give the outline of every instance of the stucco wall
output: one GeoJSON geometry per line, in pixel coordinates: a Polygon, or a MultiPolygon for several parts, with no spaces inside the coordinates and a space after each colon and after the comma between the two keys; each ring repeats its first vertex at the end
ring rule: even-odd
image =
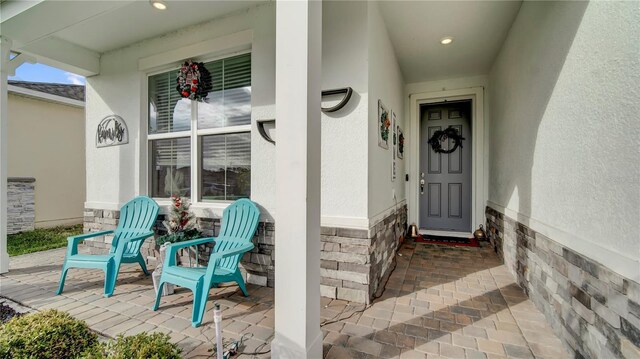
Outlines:
{"type": "Polygon", "coordinates": [[[334,113],[322,114],[322,180],[321,184],[323,217],[330,216],[357,219],[352,224],[366,222],[367,216],[367,144],[366,128],[369,118],[367,114],[369,94],[367,71],[369,67],[367,59],[367,2],[323,2],[323,33],[322,90],[350,86],[355,90],[350,103],[343,109],[334,113]]]}
{"type": "Polygon", "coordinates": [[[408,122],[405,118],[403,94],[404,94],[404,80],[397,61],[393,46],[389,38],[388,33],[378,6],[377,2],[368,2],[368,47],[369,69],[368,75],[369,81],[369,98],[368,105],[369,115],[368,130],[369,166],[367,175],[369,196],[368,211],[370,218],[378,218],[398,204],[403,203],[405,199],[405,166],[408,160],[408,147],[403,160],[396,159],[396,179],[392,182],[391,178],[393,149],[391,130],[389,141],[389,150],[378,146],[378,99],[382,101],[389,110],[395,112],[397,124],[406,132],[408,122]]]}
{"type": "MultiPolygon", "coordinates": [[[[252,168],[251,198],[263,207],[266,220],[272,220],[275,206],[275,146],[261,138],[255,126],[255,120],[275,118],[275,3],[270,3],[172,33],[104,54],[101,58],[101,74],[87,79],[87,141],[92,141],[98,122],[106,115],[115,113],[123,117],[128,125],[131,140],[128,145],[97,149],[92,146],[87,147],[87,208],[116,209],[135,194],[147,194],[146,133],[146,73],[138,70],[138,60],[192,44],[247,30],[253,30],[252,55],[252,168]]],[[[323,63],[323,89],[351,86],[355,93],[349,105],[341,111],[322,117],[322,207],[323,225],[338,226],[359,223],[365,228],[367,223],[366,141],[367,105],[366,26],[366,3],[328,2],[324,4],[323,63]]],[[[221,209],[214,206],[193,207],[200,216],[220,215],[221,209]]],[[[277,143],[277,124],[274,138],[277,143]]]]}
{"type": "Polygon", "coordinates": [[[638,120],[640,91],[640,7],[634,2],[525,2],[490,73],[490,143],[491,147],[489,205],[535,230],[635,281],[640,281],[640,205],[640,124],[638,120]]]}
{"type": "Polygon", "coordinates": [[[8,177],[35,177],[35,226],[40,228],[66,224],[82,223],[83,207],[85,196],[84,109],[18,95],[10,93],[8,99],[9,122],[8,127],[9,150],[8,177]]]}
{"type": "MultiPolygon", "coordinates": [[[[123,117],[129,129],[130,144],[98,149],[92,146],[87,147],[87,208],[118,209],[120,204],[138,194],[147,194],[146,134],[147,118],[147,101],[146,94],[147,74],[137,68],[139,59],[163,53],[192,44],[235,33],[248,29],[253,29],[252,62],[252,119],[274,118],[274,72],[275,62],[273,48],[275,39],[273,22],[274,10],[272,6],[263,6],[217,20],[185,29],[103,54],[101,58],[101,70],[100,75],[87,78],[87,142],[94,139],[96,126],[104,116],[115,113],[123,117]]],[[[269,171],[274,165],[273,156],[274,148],[254,131],[252,138],[252,179],[269,171]]],[[[269,202],[270,194],[274,189],[268,177],[259,181],[252,180],[252,195],[257,202],[269,202]]],[[[165,64],[170,68],[176,62],[165,64]]]]}

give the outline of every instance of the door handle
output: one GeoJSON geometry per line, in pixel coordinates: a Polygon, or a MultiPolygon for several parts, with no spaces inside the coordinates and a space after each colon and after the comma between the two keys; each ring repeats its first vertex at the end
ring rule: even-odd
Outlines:
{"type": "Polygon", "coordinates": [[[420,181],[420,194],[423,194],[424,193],[424,189],[425,181],[423,177],[420,181]]]}

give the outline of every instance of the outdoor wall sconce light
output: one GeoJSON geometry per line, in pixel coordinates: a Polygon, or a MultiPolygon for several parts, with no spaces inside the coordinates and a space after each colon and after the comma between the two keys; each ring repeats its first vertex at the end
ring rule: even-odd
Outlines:
{"type": "Polygon", "coordinates": [[[343,108],[347,104],[350,99],[352,95],[353,91],[351,87],[346,87],[344,88],[334,89],[330,90],[322,91],[322,97],[335,95],[344,94],[344,96],[342,100],[334,106],[330,107],[322,107],[322,112],[326,113],[335,112],[343,108]]]}
{"type": "Polygon", "coordinates": [[[267,119],[265,120],[257,120],[257,128],[260,135],[266,140],[271,143],[275,144],[275,140],[272,139],[266,132],[263,126],[267,123],[271,124],[275,124],[276,119],[267,119]]]}
{"type": "MultiPolygon", "coordinates": [[[[322,112],[327,113],[335,112],[341,109],[346,106],[352,96],[353,90],[351,87],[346,87],[344,88],[334,89],[330,90],[322,91],[322,96],[328,96],[344,94],[344,97],[336,105],[329,107],[321,107],[322,112]]],[[[266,140],[271,143],[275,144],[275,140],[272,139],[266,131],[264,127],[265,124],[275,124],[276,119],[266,119],[262,120],[257,120],[257,128],[260,135],[266,140]]]]}

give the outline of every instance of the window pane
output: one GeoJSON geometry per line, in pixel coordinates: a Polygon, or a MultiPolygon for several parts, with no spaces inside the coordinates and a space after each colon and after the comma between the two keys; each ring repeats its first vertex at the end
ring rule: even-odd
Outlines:
{"type": "Polygon", "coordinates": [[[205,66],[211,75],[212,89],[204,100],[198,103],[198,129],[213,128],[225,127],[224,112],[224,93],[222,84],[223,70],[223,60],[206,63],[205,66]]]}
{"type": "Polygon", "coordinates": [[[202,180],[201,187],[202,200],[231,200],[250,197],[251,154],[250,133],[202,136],[201,141],[201,164],[202,168],[201,175],[202,180]]]}
{"type": "Polygon", "coordinates": [[[153,197],[169,197],[173,195],[188,197],[190,196],[191,171],[190,164],[190,138],[179,138],[177,139],[168,139],[151,141],[152,161],[152,188],[151,192],[153,197]]]}
{"type": "Polygon", "coordinates": [[[182,98],[176,89],[176,78],[179,70],[175,70],[164,73],[150,76],[148,81],[149,101],[149,134],[183,131],[190,129],[191,109],[191,100],[182,98]]]}
{"type": "Polygon", "coordinates": [[[212,84],[212,90],[204,100],[198,103],[198,128],[203,129],[250,124],[251,116],[251,54],[246,54],[226,59],[204,64],[211,74],[212,84]]]}
{"type": "Polygon", "coordinates": [[[244,125],[250,124],[251,116],[251,59],[250,54],[244,55],[224,60],[225,115],[226,121],[226,126],[244,125]]]}

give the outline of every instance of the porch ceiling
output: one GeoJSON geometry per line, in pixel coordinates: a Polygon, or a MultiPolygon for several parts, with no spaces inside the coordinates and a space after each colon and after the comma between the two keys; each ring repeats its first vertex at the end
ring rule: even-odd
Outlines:
{"type": "Polygon", "coordinates": [[[520,8],[522,1],[380,1],[380,7],[406,83],[410,83],[467,76],[487,74],[520,8]],[[454,37],[454,41],[449,45],[440,45],[440,39],[448,36],[454,37]]]}
{"type": "Polygon", "coordinates": [[[194,1],[164,0],[168,7],[164,12],[153,8],[147,0],[91,1],[60,1],[52,0],[26,1],[4,0],[0,2],[1,23],[0,34],[7,37],[13,41],[12,50],[37,56],[38,61],[67,69],[85,75],[99,73],[99,60],[100,54],[191,25],[227,15],[265,2],[264,0],[241,1],[194,1]]]}
{"type": "Polygon", "coordinates": [[[226,15],[230,13],[257,5],[261,1],[166,1],[168,8],[164,11],[158,11],[151,7],[148,1],[135,1],[93,19],[89,22],[81,22],[71,27],[64,29],[56,34],[59,38],[93,50],[102,53],[146,39],[180,29],[187,26],[203,22],[226,15]]]}

